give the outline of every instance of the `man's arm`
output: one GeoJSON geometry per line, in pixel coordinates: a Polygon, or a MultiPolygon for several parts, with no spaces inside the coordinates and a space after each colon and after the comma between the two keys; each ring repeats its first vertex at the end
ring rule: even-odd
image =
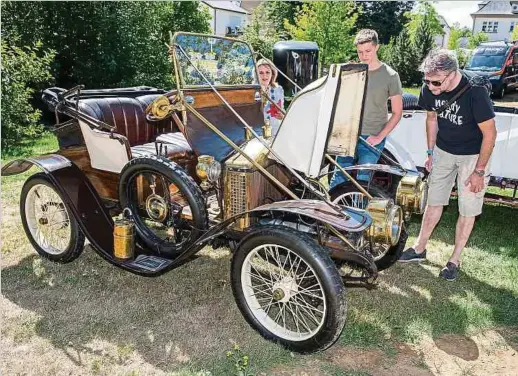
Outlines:
{"type": "MultiPolygon", "coordinates": [[[[429,150],[433,150],[435,146],[437,137],[438,127],[437,113],[432,111],[426,111],[426,131],[427,145],[429,150]]],[[[430,153],[425,160],[425,166],[426,170],[430,172],[432,167],[432,156],[430,153]]]]}
{"type": "Polygon", "coordinates": [[[494,118],[478,124],[483,135],[483,139],[480,152],[475,169],[466,182],[465,185],[471,185],[470,190],[476,193],[484,189],[485,182],[484,179],[487,174],[486,168],[495,144],[497,133],[494,118]],[[480,174],[475,173],[480,170],[480,174]]]}
{"type": "Polygon", "coordinates": [[[376,145],[380,143],[383,139],[387,137],[396,126],[399,122],[402,116],[403,110],[403,104],[402,95],[399,94],[394,96],[390,97],[391,105],[391,115],[384,127],[378,135],[373,135],[368,137],[367,140],[371,145],[376,145]]]}
{"type": "Polygon", "coordinates": [[[426,133],[427,143],[428,149],[433,150],[435,146],[437,137],[438,130],[438,126],[437,113],[432,111],[427,111],[426,114],[426,133]]]}
{"type": "Polygon", "coordinates": [[[493,150],[495,144],[497,133],[494,119],[490,119],[486,121],[478,124],[483,136],[483,139],[479,156],[476,166],[476,170],[485,170],[493,150]]]}

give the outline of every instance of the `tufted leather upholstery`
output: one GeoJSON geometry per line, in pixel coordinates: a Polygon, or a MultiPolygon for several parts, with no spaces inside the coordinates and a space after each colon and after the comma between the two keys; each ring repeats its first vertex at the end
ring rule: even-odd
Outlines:
{"type": "Polygon", "coordinates": [[[123,97],[92,98],[80,100],[79,105],[80,110],[91,116],[96,118],[116,128],[115,132],[126,137],[129,143],[133,156],[142,156],[148,154],[156,154],[156,146],[154,141],[158,136],[166,134],[170,135],[167,140],[163,138],[158,140],[164,143],[163,151],[166,151],[165,146],[167,146],[167,156],[172,159],[189,157],[192,153],[191,148],[171,117],[158,122],[148,122],[145,115],[145,108],[159,95],[146,95],[135,98],[123,97]]]}

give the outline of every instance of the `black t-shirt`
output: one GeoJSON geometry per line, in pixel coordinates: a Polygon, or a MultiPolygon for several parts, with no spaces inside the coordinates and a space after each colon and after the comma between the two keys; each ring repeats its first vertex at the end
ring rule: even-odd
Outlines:
{"type": "MultiPolygon", "coordinates": [[[[479,128],[478,124],[495,117],[493,106],[488,93],[485,87],[474,86],[465,92],[447,109],[437,115],[438,123],[438,131],[436,145],[441,149],[449,153],[457,155],[470,155],[479,154],[482,141],[482,133],[479,128]]],[[[447,102],[459,91],[467,84],[468,80],[464,74],[459,84],[453,91],[442,93],[436,96],[432,94],[427,85],[423,85],[419,99],[419,106],[428,111],[432,111],[447,102]]]]}

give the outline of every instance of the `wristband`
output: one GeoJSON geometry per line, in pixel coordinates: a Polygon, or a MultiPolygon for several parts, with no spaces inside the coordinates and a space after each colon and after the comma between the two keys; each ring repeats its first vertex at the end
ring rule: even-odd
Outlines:
{"type": "Polygon", "coordinates": [[[433,156],[433,149],[427,149],[427,155],[431,156],[432,154],[433,156]]]}

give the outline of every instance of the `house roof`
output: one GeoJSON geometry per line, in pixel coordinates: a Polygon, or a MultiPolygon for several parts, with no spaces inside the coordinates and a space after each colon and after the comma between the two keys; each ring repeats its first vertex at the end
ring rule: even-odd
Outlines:
{"type": "Polygon", "coordinates": [[[449,28],[451,27],[449,25],[443,16],[442,15],[438,15],[438,18],[440,22],[443,27],[446,26],[449,28]]]}
{"type": "Polygon", "coordinates": [[[484,15],[501,15],[518,16],[518,14],[512,12],[512,6],[511,1],[488,1],[479,3],[480,9],[470,15],[473,17],[484,15]]]}
{"type": "Polygon", "coordinates": [[[237,5],[232,1],[201,1],[205,4],[210,7],[214,9],[226,10],[227,11],[244,14],[250,14],[248,11],[237,5]]]}

